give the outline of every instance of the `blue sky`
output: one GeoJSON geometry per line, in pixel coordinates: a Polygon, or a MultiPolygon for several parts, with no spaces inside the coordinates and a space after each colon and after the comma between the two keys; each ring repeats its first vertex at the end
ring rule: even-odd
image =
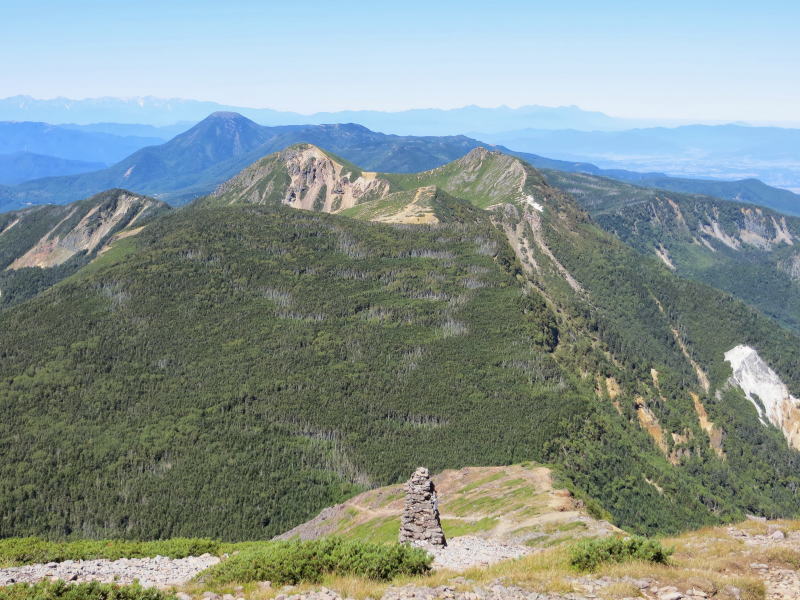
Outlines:
{"type": "Polygon", "coordinates": [[[416,107],[555,105],[576,105],[618,116],[763,121],[800,121],[800,3],[793,1],[721,1],[491,2],[416,0],[398,2],[199,0],[0,0],[0,97],[26,93],[38,97],[152,96],[192,98],[243,106],[266,107],[303,112],[364,108],[392,110],[416,107]]]}

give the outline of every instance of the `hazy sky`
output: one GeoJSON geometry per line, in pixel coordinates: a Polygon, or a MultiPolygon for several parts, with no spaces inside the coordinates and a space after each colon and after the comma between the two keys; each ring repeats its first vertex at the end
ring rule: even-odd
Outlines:
{"type": "Polygon", "coordinates": [[[275,108],[302,112],[368,108],[389,110],[422,107],[573,104],[619,116],[737,120],[800,121],[800,1],[744,1],[505,1],[436,0],[384,2],[292,0],[0,0],[0,97],[26,93],[37,97],[152,96],[192,98],[243,106],[275,108]]]}

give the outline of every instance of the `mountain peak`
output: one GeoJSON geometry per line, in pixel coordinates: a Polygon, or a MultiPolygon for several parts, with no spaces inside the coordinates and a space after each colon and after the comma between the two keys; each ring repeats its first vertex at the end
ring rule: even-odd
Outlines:
{"type": "Polygon", "coordinates": [[[218,111],[212,113],[183,134],[184,135],[199,131],[215,131],[211,128],[223,128],[227,131],[232,131],[246,129],[254,130],[261,129],[260,125],[238,113],[227,111],[218,111]]]}
{"type": "Polygon", "coordinates": [[[390,183],[385,179],[376,177],[376,173],[367,173],[345,160],[335,156],[310,143],[299,143],[262,158],[219,187],[213,195],[216,203],[248,202],[258,204],[282,203],[297,208],[327,212],[338,212],[370,199],[383,197],[390,192],[390,183]]]}
{"type": "Polygon", "coordinates": [[[498,151],[494,151],[482,146],[480,146],[473,149],[466,154],[462,159],[466,161],[477,160],[484,160],[488,157],[492,155],[501,155],[502,153],[498,151]]]}
{"type": "Polygon", "coordinates": [[[253,122],[248,119],[239,113],[231,111],[217,111],[210,114],[205,120],[211,120],[209,119],[217,120],[242,121],[253,122]]]}
{"type": "Polygon", "coordinates": [[[213,113],[187,131],[177,136],[162,146],[173,156],[182,156],[181,162],[209,166],[247,153],[265,142],[269,136],[267,129],[238,113],[221,111],[213,113]]]}

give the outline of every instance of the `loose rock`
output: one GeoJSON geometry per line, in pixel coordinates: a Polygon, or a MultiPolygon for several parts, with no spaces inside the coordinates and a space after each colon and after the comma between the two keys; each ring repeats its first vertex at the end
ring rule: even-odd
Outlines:
{"type": "Polygon", "coordinates": [[[143,587],[161,587],[184,584],[200,572],[219,562],[218,557],[207,554],[201,556],[176,559],[164,557],[110,560],[103,559],[91,560],[66,561],[59,563],[38,564],[0,569],[0,585],[7,585],[13,583],[33,583],[44,580],[57,579],[72,582],[81,582],[96,581],[108,583],[131,584],[137,579],[143,587]]]}

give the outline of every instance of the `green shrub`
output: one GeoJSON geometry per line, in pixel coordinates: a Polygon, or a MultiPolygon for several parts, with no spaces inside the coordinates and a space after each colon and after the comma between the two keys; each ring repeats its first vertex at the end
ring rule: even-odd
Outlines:
{"type": "Polygon", "coordinates": [[[0,565],[16,565],[69,560],[136,558],[151,557],[159,555],[174,558],[181,558],[200,555],[206,553],[219,554],[220,542],[207,539],[179,538],[155,541],[97,540],[85,540],[66,542],[53,542],[33,537],[0,539],[0,565]]]}
{"type": "Polygon", "coordinates": [[[611,537],[580,541],[570,547],[570,564],[577,569],[585,571],[594,571],[601,563],[616,562],[622,562],[630,560],[638,560],[656,563],[666,564],[669,557],[674,551],[670,548],[664,548],[658,541],[641,537],[636,536],[632,537],[611,537]]]}
{"type": "Polygon", "coordinates": [[[343,540],[336,537],[310,541],[272,542],[261,547],[242,551],[205,571],[200,577],[205,582],[222,584],[226,583],[268,580],[276,584],[319,583],[326,574],[355,575],[378,580],[389,580],[398,575],[413,575],[427,572],[430,568],[432,557],[420,548],[398,544],[376,544],[343,540]]]}
{"type": "Polygon", "coordinates": [[[175,600],[175,595],[152,588],[143,588],[138,585],[120,586],[95,582],[76,584],[68,584],[62,581],[56,582],[43,582],[36,584],[16,584],[0,588],[0,600],[175,600]]]}

